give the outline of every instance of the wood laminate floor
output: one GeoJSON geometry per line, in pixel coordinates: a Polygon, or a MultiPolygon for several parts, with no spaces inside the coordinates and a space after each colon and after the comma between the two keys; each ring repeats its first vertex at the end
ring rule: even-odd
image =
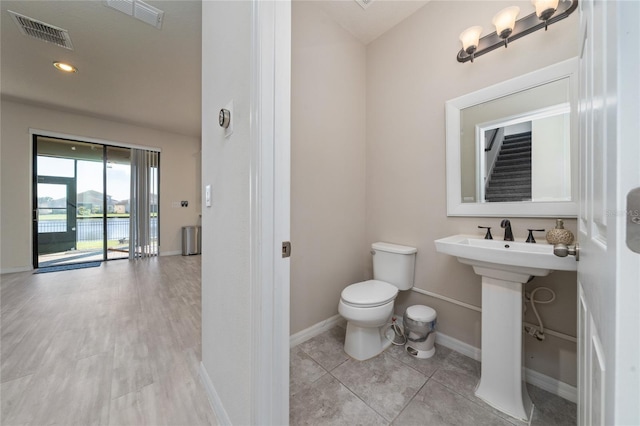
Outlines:
{"type": "Polygon", "coordinates": [[[198,371],[201,356],[200,256],[172,256],[131,262],[127,260],[105,262],[101,267],[41,274],[28,272],[1,275],[0,398],[1,402],[0,421],[2,425],[210,425],[217,422],[200,381],[198,371]]]}

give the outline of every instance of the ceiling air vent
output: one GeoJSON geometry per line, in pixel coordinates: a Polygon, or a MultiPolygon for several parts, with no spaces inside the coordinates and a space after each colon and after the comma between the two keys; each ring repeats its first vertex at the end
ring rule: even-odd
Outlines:
{"type": "Polygon", "coordinates": [[[362,8],[366,10],[371,4],[374,1],[372,0],[355,0],[357,4],[361,6],[362,8]]]}
{"type": "Polygon", "coordinates": [[[155,27],[161,29],[163,20],[164,12],[140,0],[105,0],[105,5],[117,10],[155,27]]]}
{"type": "Polygon", "coordinates": [[[9,10],[8,11],[18,26],[22,34],[71,50],[73,50],[73,46],[67,30],[60,28],[51,25],[34,19],[9,10]]]}

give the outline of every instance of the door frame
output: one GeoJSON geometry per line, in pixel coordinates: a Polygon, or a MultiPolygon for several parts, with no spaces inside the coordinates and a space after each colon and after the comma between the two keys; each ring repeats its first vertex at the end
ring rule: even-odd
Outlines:
{"type": "MultiPolygon", "coordinates": [[[[67,184],[67,228],[73,228],[74,236],[74,247],[77,243],[77,164],[74,165],[74,177],[70,178],[66,177],[44,176],[48,182],[39,182],[38,178],[37,161],[38,154],[37,149],[37,143],[38,136],[49,136],[40,133],[30,128],[29,131],[30,145],[30,172],[31,177],[30,192],[32,203],[31,207],[32,221],[30,240],[32,245],[32,268],[36,269],[40,267],[39,262],[40,246],[39,233],[38,192],[37,187],[39,183],[67,184]],[[72,205],[73,215],[73,220],[69,220],[69,205],[72,205]]],[[[59,137],[59,139],[70,140],[74,140],[68,137],[59,137]]]]}
{"type": "Polygon", "coordinates": [[[251,319],[253,397],[251,407],[252,424],[286,425],[289,420],[289,370],[290,268],[289,258],[282,258],[282,242],[290,240],[290,100],[291,78],[291,1],[254,1],[252,31],[253,48],[251,70],[251,112],[255,120],[251,120],[251,218],[251,276],[252,311],[258,313],[251,319]]]}
{"type": "MultiPolygon", "coordinates": [[[[33,191],[32,209],[33,217],[33,231],[32,240],[33,248],[32,252],[33,256],[34,267],[39,267],[40,244],[46,243],[42,240],[49,238],[42,238],[39,231],[39,224],[40,220],[38,198],[38,184],[44,184],[66,185],[66,207],[67,215],[66,219],[67,225],[65,234],[73,234],[73,242],[75,248],[77,241],[77,195],[76,191],[77,185],[77,178],[50,176],[37,176],[37,156],[33,157],[33,191]]],[[[43,237],[53,234],[63,234],[57,232],[53,233],[43,233],[43,237]]]]}

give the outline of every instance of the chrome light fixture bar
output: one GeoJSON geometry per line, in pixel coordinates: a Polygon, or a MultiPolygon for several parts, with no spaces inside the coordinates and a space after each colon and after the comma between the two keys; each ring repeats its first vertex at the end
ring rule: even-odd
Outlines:
{"type": "MultiPolygon", "coordinates": [[[[461,35],[461,40],[463,43],[463,48],[457,53],[457,60],[462,63],[472,61],[476,58],[501,47],[506,46],[511,42],[543,28],[546,30],[548,26],[569,16],[578,7],[578,0],[559,0],[556,10],[548,9],[540,10],[540,17],[536,11],[516,21],[510,32],[508,28],[502,29],[500,35],[496,31],[474,41],[464,40],[462,36],[468,34],[468,30],[480,28],[481,27],[473,27],[464,31],[461,35]]],[[[537,2],[546,3],[550,2],[543,0],[532,0],[535,6],[537,2]]],[[[494,19],[494,23],[500,14],[505,11],[500,11],[494,19]]]]}

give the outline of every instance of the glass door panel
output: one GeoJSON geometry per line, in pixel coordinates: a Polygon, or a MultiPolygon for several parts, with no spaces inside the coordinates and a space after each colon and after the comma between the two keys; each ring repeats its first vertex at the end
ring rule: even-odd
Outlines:
{"type": "Polygon", "coordinates": [[[37,202],[36,215],[38,239],[38,253],[44,255],[75,250],[76,246],[76,220],[75,183],[73,178],[41,176],[38,180],[37,187],[37,202]]]}
{"type": "Polygon", "coordinates": [[[130,211],[131,165],[130,161],[131,149],[108,146],[107,151],[106,175],[107,181],[107,202],[108,204],[106,225],[107,229],[107,253],[108,259],[129,258],[130,218],[130,211]]]}
{"type": "Polygon", "coordinates": [[[34,136],[34,143],[34,245],[34,267],[40,267],[100,260],[104,260],[104,240],[103,153],[104,147],[100,145],[40,136],[34,136]]]}
{"type": "MultiPolygon", "coordinates": [[[[87,159],[77,159],[77,186],[78,208],[77,216],[78,222],[78,250],[84,254],[91,254],[91,260],[104,260],[104,216],[105,214],[103,188],[103,163],[100,155],[100,158],[85,160],[87,159]]],[[[100,153],[103,147],[100,147],[100,153]]]]}

